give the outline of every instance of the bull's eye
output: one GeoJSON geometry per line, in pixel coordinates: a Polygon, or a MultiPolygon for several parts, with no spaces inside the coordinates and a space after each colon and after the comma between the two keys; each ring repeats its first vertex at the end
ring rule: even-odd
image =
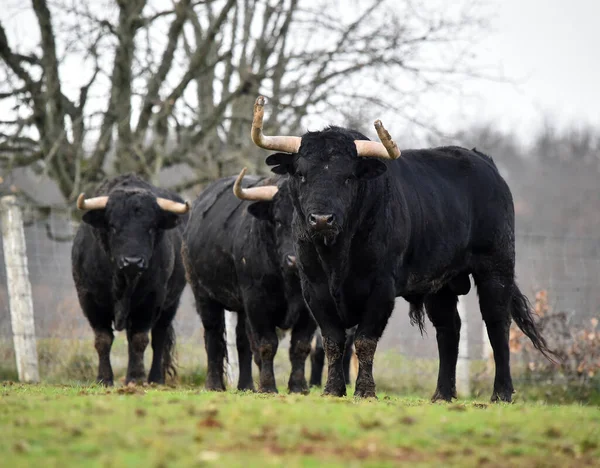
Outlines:
{"type": "Polygon", "coordinates": [[[154,235],[155,231],[155,229],[154,228],[150,228],[149,227],[148,232],[150,235],[154,235]]]}
{"type": "Polygon", "coordinates": [[[301,183],[305,183],[306,181],[306,177],[304,175],[300,175],[299,178],[299,179],[301,183]]]}
{"type": "Polygon", "coordinates": [[[110,229],[110,230],[112,234],[116,234],[117,230],[116,227],[112,226],[110,229]]]}

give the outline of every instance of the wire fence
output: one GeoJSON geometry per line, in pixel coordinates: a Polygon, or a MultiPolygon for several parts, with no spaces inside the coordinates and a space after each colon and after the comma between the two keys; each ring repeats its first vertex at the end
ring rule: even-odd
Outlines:
{"type": "MultiPolygon", "coordinates": [[[[64,227],[69,221],[52,214],[46,218],[30,221],[25,227],[28,263],[33,296],[36,334],[40,351],[41,366],[42,378],[64,379],[81,375],[94,378],[96,360],[92,342],[92,332],[80,309],[71,275],[70,253],[71,240],[57,241],[48,236],[53,224],[64,227]],[[69,353],[62,353],[61,348],[69,348],[69,353]]],[[[577,327],[600,315],[600,237],[559,236],[545,233],[534,233],[517,232],[517,279],[523,292],[533,301],[537,291],[544,289],[548,291],[550,310],[567,313],[570,325],[577,327]]],[[[378,348],[377,373],[389,376],[390,386],[398,385],[404,387],[423,382],[434,386],[437,369],[437,348],[434,331],[429,324],[423,337],[409,322],[407,303],[398,298],[396,309],[389,322],[378,348]]],[[[199,371],[205,363],[202,325],[196,312],[190,288],[186,287],[176,319],[179,361],[184,368],[199,371]]],[[[477,300],[476,289],[474,288],[464,300],[468,329],[468,359],[473,362],[483,362],[485,355],[484,329],[477,300]]],[[[0,366],[11,369],[11,328],[5,268],[0,270],[0,344],[3,343],[0,366]]],[[[286,367],[288,341],[284,340],[280,347],[277,364],[282,370],[286,367]]],[[[115,344],[115,359],[126,367],[124,345],[115,344]]],[[[0,249],[0,261],[4,266],[4,254],[0,249]]]]}

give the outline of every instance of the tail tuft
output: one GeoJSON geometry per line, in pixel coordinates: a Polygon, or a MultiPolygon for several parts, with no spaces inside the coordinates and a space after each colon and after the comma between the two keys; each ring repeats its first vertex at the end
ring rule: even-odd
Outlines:
{"type": "Polygon", "coordinates": [[[515,283],[511,304],[511,315],[517,325],[521,330],[531,341],[535,348],[539,350],[547,359],[555,364],[559,364],[556,360],[560,360],[560,356],[549,348],[545,339],[541,334],[534,321],[534,316],[531,305],[526,296],[522,294],[517,285],[515,283]]]}

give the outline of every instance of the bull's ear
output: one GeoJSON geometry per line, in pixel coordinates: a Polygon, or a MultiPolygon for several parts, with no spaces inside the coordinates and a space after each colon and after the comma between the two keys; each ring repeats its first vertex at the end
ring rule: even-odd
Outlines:
{"type": "Polygon", "coordinates": [[[158,228],[163,230],[167,230],[175,228],[179,224],[180,220],[180,215],[175,214],[170,212],[162,211],[161,212],[158,224],[158,228]]]}
{"type": "Polygon", "coordinates": [[[387,166],[381,161],[377,159],[365,158],[361,158],[358,163],[355,170],[355,176],[359,179],[366,180],[375,178],[383,174],[387,170],[387,166]]]}
{"type": "Polygon", "coordinates": [[[105,209],[95,210],[87,211],[82,217],[82,221],[96,228],[101,229],[106,229],[107,225],[105,217],[105,209]]]}
{"type": "Polygon", "coordinates": [[[272,219],[272,202],[268,201],[259,201],[249,205],[247,208],[248,212],[254,217],[260,220],[268,221],[272,219]]]}
{"type": "Polygon", "coordinates": [[[292,174],[293,170],[292,159],[294,155],[287,153],[274,153],[266,158],[266,164],[270,166],[275,166],[271,170],[273,173],[282,175],[287,174],[292,174]]]}

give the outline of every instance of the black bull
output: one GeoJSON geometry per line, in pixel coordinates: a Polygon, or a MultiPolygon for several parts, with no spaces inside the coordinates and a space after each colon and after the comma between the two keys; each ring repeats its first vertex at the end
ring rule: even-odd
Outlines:
{"type": "Polygon", "coordinates": [[[98,381],[108,385],[113,385],[113,373],[110,360],[110,352],[114,337],[113,328],[127,331],[129,354],[126,382],[139,381],[145,378],[143,355],[149,341],[148,334],[151,329],[153,356],[149,377],[149,382],[164,383],[166,373],[175,374],[173,358],[175,336],[172,324],[185,284],[185,273],[180,253],[182,227],[186,220],[188,207],[179,196],[151,185],[132,174],[126,174],[100,184],[95,198],[87,199],[81,194],[77,207],[87,211],[76,234],[72,248],[72,273],[81,307],[95,334],[95,347],[99,356],[98,381]]]}
{"type": "Polygon", "coordinates": [[[510,372],[508,337],[511,317],[541,352],[552,355],[536,328],[528,302],[515,283],[514,208],[510,190],[491,158],[475,150],[453,147],[403,151],[398,159],[399,152],[381,125],[378,131],[384,144],[380,149],[358,132],[333,126],[298,137],[263,137],[262,132],[262,103],[260,97],[254,110],[253,141],[264,148],[289,152],[271,155],[266,161],[277,174],[289,174],[289,190],[295,210],[293,228],[303,295],[322,332],[329,368],[325,394],[345,395],[345,388],[341,364],[345,329],[356,326],[355,347],[359,365],[355,396],[375,397],[375,384],[372,373],[374,352],[393,309],[395,297],[401,296],[411,304],[411,319],[423,328],[423,307],[436,330],[440,363],[437,387],[433,399],[450,400],[456,396],[455,375],[461,322],[457,310],[457,296],[469,292],[471,275],[478,290],[481,311],[494,353],[496,372],[492,400],[510,401],[514,390],[510,372]]]}
{"type": "MultiPolygon", "coordinates": [[[[250,203],[236,198],[232,191],[235,178],[229,177],[212,182],[196,199],[184,235],[183,254],[188,280],[194,294],[197,310],[203,324],[208,364],[206,387],[211,390],[225,390],[223,364],[226,354],[224,335],[224,310],[238,312],[236,340],[240,367],[238,389],[254,389],[251,372],[252,353],[260,372],[259,390],[263,392],[277,392],[272,360],[278,348],[277,328],[292,329],[290,355],[292,369],[287,388],[292,392],[306,392],[308,388],[304,373],[305,363],[316,326],[305,305],[302,297],[291,236],[291,220],[293,211],[285,177],[269,181],[278,185],[278,190],[272,201],[257,201],[250,203]]],[[[311,385],[320,385],[323,364],[318,347],[314,355],[311,385]]],[[[249,187],[257,187],[270,183],[264,178],[248,177],[249,187]]]]}

